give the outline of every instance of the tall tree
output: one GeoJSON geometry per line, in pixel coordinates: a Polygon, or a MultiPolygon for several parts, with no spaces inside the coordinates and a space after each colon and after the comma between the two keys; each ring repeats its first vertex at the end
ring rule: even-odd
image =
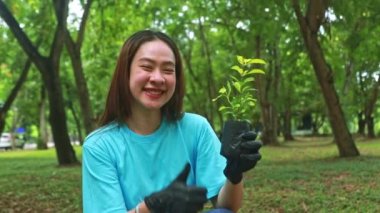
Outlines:
{"type": "Polygon", "coordinates": [[[37,141],[37,145],[38,149],[47,149],[48,147],[49,133],[46,116],[46,107],[47,103],[46,98],[46,90],[44,86],[42,85],[41,84],[40,93],[40,99],[38,104],[39,110],[39,138],[37,141]]]}
{"type": "Polygon", "coordinates": [[[49,119],[52,130],[59,165],[69,165],[78,163],[73,147],[71,145],[66,122],[66,116],[64,106],[63,96],[59,74],[60,58],[65,41],[66,21],[68,13],[68,0],[54,0],[53,3],[57,21],[57,25],[54,33],[54,37],[51,45],[50,54],[46,56],[41,55],[37,48],[33,45],[31,41],[7,7],[3,1],[0,1],[0,15],[7,24],[21,46],[30,59],[36,66],[40,72],[48,94],[49,106],[49,119]]]}
{"type": "Polygon", "coordinates": [[[292,0],[293,6],[300,28],[301,33],[313,67],[321,88],[328,111],[331,125],[340,156],[343,157],[358,156],[359,152],[355,144],[351,134],[348,129],[334,84],[332,69],[325,59],[324,54],[318,39],[318,33],[322,24],[325,22],[325,14],[328,7],[328,0],[308,0],[307,9],[305,16],[302,13],[300,5],[298,0],[292,0]]]}
{"type": "Polygon", "coordinates": [[[377,36],[380,32],[380,28],[378,24],[380,17],[378,16],[380,3],[378,0],[370,0],[363,2],[346,2],[339,0],[330,2],[335,16],[332,20],[334,24],[332,27],[334,37],[340,36],[345,54],[345,74],[344,83],[342,86],[343,90],[342,103],[348,106],[345,111],[351,113],[345,116],[350,119],[349,115],[358,115],[358,133],[364,136],[367,127],[367,137],[371,138],[375,136],[374,126],[376,114],[376,105],[379,87],[379,83],[377,83],[376,74],[379,70],[378,65],[380,58],[378,45],[373,45],[378,42],[377,36]]]}
{"type": "MultiPolygon", "coordinates": [[[[263,143],[267,145],[278,145],[277,134],[277,119],[276,108],[273,103],[269,98],[269,94],[271,82],[271,77],[263,76],[257,76],[255,82],[258,89],[258,93],[259,101],[261,108],[261,116],[263,121],[262,139],[263,143]]],[[[262,38],[260,35],[256,35],[256,53],[255,58],[261,58],[261,52],[262,38]]]]}
{"type": "Polygon", "coordinates": [[[87,83],[84,74],[83,70],[83,66],[81,54],[81,49],[83,42],[86,23],[88,18],[90,9],[92,2],[91,0],[88,0],[84,7],[84,11],[81,20],[78,32],[77,38],[78,39],[74,40],[70,33],[68,29],[66,30],[67,36],[66,42],[66,46],[70,56],[74,73],[75,80],[79,98],[81,112],[85,130],[87,135],[95,128],[94,121],[93,111],[91,105],[87,83]]]}
{"type": "Polygon", "coordinates": [[[262,130],[261,138],[264,144],[269,145],[278,145],[278,114],[279,106],[278,102],[279,98],[279,92],[282,68],[280,45],[282,38],[280,33],[284,27],[281,23],[275,20],[284,20],[288,19],[287,17],[277,4],[273,1],[263,3],[259,5],[254,4],[252,1],[242,1],[237,4],[238,8],[246,13],[252,13],[252,16],[246,17],[238,13],[237,16],[241,16],[239,20],[244,20],[242,27],[246,25],[249,30],[245,33],[246,35],[245,40],[251,40],[249,47],[251,47],[250,54],[254,54],[254,57],[266,59],[268,65],[265,69],[267,74],[263,75],[258,75],[255,79],[254,85],[257,89],[257,94],[260,106],[262,130]]]}
{"type": "MultiPolygon", "coordinates": [[[[201,55],[204,56],[206,61],[208,65],[206,69],[207,89],[208,99],[211,100],[215,97],[216,97],[216,91],[213,72],[214,72],[212,64],[212,58],[211,54],[210,47],[205,31],[203,22],[202,17],[198,17],[199,35],[202,45],[203,49],[202,50],[201,55]]],[[[210,101],[209,104],[208,108],[209,112],[207,117],[209,121],[212,126],[214,125],[214,113],[216,110],[212,101],[210,101]]]]}

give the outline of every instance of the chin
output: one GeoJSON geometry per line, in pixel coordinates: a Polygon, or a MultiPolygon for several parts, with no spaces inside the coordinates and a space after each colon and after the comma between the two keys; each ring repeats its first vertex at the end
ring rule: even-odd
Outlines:
{"type": "Polygon", "coordinates": [[[164,106],[161,104],[146,104],[143,106],[147,109],[152,110],[159,110],[164,106]]]}

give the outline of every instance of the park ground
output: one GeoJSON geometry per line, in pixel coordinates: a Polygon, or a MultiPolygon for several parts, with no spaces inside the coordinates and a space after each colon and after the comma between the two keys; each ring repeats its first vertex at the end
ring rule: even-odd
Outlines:
{"type": "MultiPolygon", "coordinates": [[[[370,140],[358,138],[355,141],[362,156],[353,158],[339,158],[337,148],[330,137],[304,137],[292,142],[281,143],[281,146],[271,147],[267,146],[262,148],[263,158],[255,169],[246,174],[244,203],[241,213],[294,212],[380,212],[380,139],[370,140]]],[[[0,213],[31,212],[66,212],[70,213],[81,212],[81,166],[67,167],[58,167],[54,149],[40,151],[25,150],[0,152],[0,213]]],[[[77,146],[75,148],[79,160],[81,157],[81,147],[77,146]]]]}

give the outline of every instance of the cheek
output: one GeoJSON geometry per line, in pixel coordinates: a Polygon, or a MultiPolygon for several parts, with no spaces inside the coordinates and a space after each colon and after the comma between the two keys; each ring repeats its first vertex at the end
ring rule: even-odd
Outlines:
{"type": "Polygon", "coordinates": [[[130,81],[130,87],[132,88],[136,86],[138,86],[147,82],[148,80],[149,79],[147,75],[143,75],[136,74],[132,75],[131,74],[130,81]]]}
{"type": "Polygon", "coordinates": [[[176,78],[174,77],[172,78],[170,78],[166,80],[168,85],[170,85],[171,88],[172,86],[173,91],[175,89],[176,85],[177,81],[176,83],[176,78]]]}

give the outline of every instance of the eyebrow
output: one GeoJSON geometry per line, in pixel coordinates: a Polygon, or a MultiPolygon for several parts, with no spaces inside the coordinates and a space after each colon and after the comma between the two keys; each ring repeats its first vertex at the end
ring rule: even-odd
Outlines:
{"type": "MultiPolygon", "coordinates": [[[[137,60],[139,61],[143,61],[142,62],[146,61],[150,63],[157,63],[155,61],[149,58],[143,57],[145,58],[141,58],[137,60]]],[[[166,65],[170,65],[175,66],[175,63],[171,61],[164,61],[163,64],[166,65]]]]}

